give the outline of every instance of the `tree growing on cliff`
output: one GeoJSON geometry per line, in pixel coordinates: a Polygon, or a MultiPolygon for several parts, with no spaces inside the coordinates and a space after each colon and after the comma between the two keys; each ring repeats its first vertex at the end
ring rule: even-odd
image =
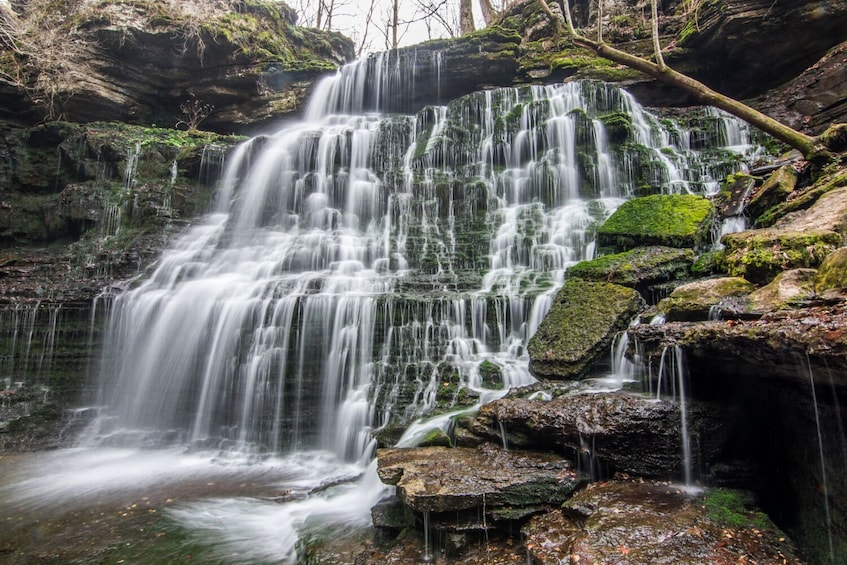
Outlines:
{"type": "Polygon", "coordinates": [[[703,103],[717,107],[745,121],[764,132],[798,150],[808,158],[815,156],[826,156],[826,145],[830,136],[826,133],[815,138],[793,129],[739,101],[719,93],[698,81],[669,67],[664,60],[660,41],[658,23],[658,0],[650,0],[653,48],[653,60],[637,56],[613,47],[604,41],[602,25],[603,0],[597,0],[598,14],[596,39],[592,39],[576,30],[573,22],[569,0],[561,0],[564,20],[553,12],[546,0],[539,0],[540,5],[555,27],[557,35],[563,32],[567,33],[574,45],[588,49],[597,55],[611,61],[642,72],[670,85],[677,87],[691,94],[703,103]]]}
{"type": "Polygon", "coordinates": [[[63,103],[74,94],[76,83],[74,73],[85,72],[81,55],[84,49],[84,40],[78,35],[67,31],[67,21],[79,2],[69,2],[55,5],[46,0],[30,0],[12,5],[0,2],[0,81],[24,92],[34,104],[43,108],[45,120],[61,119],[63,103]]]}

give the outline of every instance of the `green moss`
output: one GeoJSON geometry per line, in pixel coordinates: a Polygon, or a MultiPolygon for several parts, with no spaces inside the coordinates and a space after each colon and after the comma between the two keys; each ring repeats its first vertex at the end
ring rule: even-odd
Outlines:
{"type": "Polygon", "coordinates": [[[479,372],[483,387],[497,389],[503,387],[502,370],[499,365],[489,360],[484,360],[479,367],[479,372]]]}
{"type": "Polygon", "coordinates": [[[772,173],[759,189],[755,191],[746,208],[746,213],[754,219],[763,213],[768,209],[783,203],[788,199],[794,190],[798,180],[798,175],[794,168],[789,165],[785,165],[772,173]]]}
{"type": "Polygon", "coordinates": [[[841,244],[841,235],[829,230],[789,231],[767,229],[749,231],[726,235],[722,239],[725,249],[718,262],[719,266],[732,276],[742,276],[751,282],[764,284],[770,281],[778,272],[796,268],[813,268],[819,266],[824,259],[841,244]]]}
{"type": "Polygon", "coordinates": [[[451,439],[440,429],[433,429],[423,437],[417,447],[453,447],[451,439]]]}
{"type": "Polygon", "coordinates": [[[715,210],[712,202],[702,197],[684,194],[686,195],[655,195],[633,199],[623,203],[615,212],[598,230],[598,242],[601,247],[612,247],[623,250],[645,245],[661,245],[678,248],[703,246],[707,238],[715,210]]]}
{"type": "Polygon", "coordinates": [[[622,286],[607,283],[589,282],[569,278],[557,294],[549,313],[529,342],[530,368],[537,376],[572,379],[583,377],[599,356],[608,354],[608,346],[616,333],[626,328],[632,318],[642,307],[643,301],[636,291],[622,286]]]}
{"type": "Polygon", "coordinates": [[[755,528],[760,530],[775,529],[768,516],[756,508],[754,495],[749,492],[720,488],[706,490],[703,502],[708,518],[723,527],[740,528],[755,528]]]}
{"type": "Polygon", "coordinates": [[[604,115],[599,117],[604,126],[610,142],[614,144],[618,144],[626,142],[630,140],[632,136],[632,118],[629,114],[622,112],[615,112],[613,113],[604,115]]]}
{"type": "Polygon", "coordinates": [[[688,249],[678,249],[656,246],[640,247],[626,252],[602,256],[593,260],[581,262],[568,269],[568,276],[595,281],[604,281],[631,287],[649,283],[669,280],[686,275],[694,257],[693,251],[688,249]]]}
{"type": "Polygon", "coordinates": [[[710,251],[701,254],[696,258],[690,269],[692,275],[696,277],[702,277],[714,274],[719,273],[720,269],[718,265],[718,259],[722,253],[721,251],[710,251]]]}
{"type": "Polygon", "coordinates": [[[815,278],[815,291],[818,293],[823,293],[830,290],[840,292],[847,288],[847,248],[840,248],[826,257],[821,265],[815,278]]]}

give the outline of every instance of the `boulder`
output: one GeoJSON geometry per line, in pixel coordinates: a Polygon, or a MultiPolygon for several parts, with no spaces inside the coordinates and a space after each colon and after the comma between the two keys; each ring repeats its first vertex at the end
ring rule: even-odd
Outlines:
{"type": "Polygon", "coordinates": [[[545,505],[560,504],[570,497],[580,484],[575,472],[571,471],[567,461],[551,454],[506,451],[489,444],[478,449],[433,447],[404,449],[396,448],[377,450],[378,474],[383,483],[396,486],[398,495],[405,505],[417,512],[437,513],[479,509],[491,519],[504,514],[520,513],[522,509],[529,511],[545,505]]]}
{"type": "Polygon", "coordinates": [[[779,219],[773,226],[778,229],[798,231],[829,230],[837,233],[843,237],[847,236],[847,177],[842,169],[841,174],[822,177],[824,185],[832,188],[824,193],[807,209],[790,213],[779,219]]]}
{"type": "Polygon", "coordinates": [[[820,228],[838,229],[843,235],[847,201],[847,171],[842,168],[834,167],[831,171],[827,171],[812,185],[800,191],[795,191],[790,199],[769,209],[757,218],[755,227],[770,227],[776,225],[784,228],[791,225],[795,220],[802,219],[807,213],[812,222],[797,222],[820,228]],[[828,225],[816,225],[816,217],[818,222],[826,221],[828,225]],[[818,200],[823,200],[823,205],[817,206],[818,200]]]}
{"type": "Polygon", "coordinates": [[[532,518],[522,530],[526,546],[533,563],[548,565],[564,563],[601,563],[614,564],[641,563],[669,564],[676,563],[801,563],[794,545],[754,504],[749,493],[718,489],[694,495],[687,491],[664,483],[615,481],[604,483],[594,483],[576,495],[560,509],[532,518]]]}
{"type": "MultiPolygon", "coordinates": [[[[679,405],[675,402],[637,394],[617,393],[584,393],[560,396],[550,400],[517,398],[503,398],[481,407],[478,417],[466,423],[475,434],[496,440],[505,432],[509,446],[524,449],[552,449],[578,459],[610,474],[617,471],[648,477],[668,478],[682,476],[681,436],[681,415],[679,405]]],[[[720,411],[717,407],[700,403],[690,403],[688,407],[689,433],[693,445],[699,445],[699,452],[691,455],[701,465],[712,459],[724,437],[720,432],[720,411]]]]}
{"type": "Polygon", "coordinates": [[[814,268],[820,265],[824,258],[842,244],[842,236],[834,231],[826,229],[789,229],[767,228],[724,235],[721,241],[725,247],[723,255],[719,259],[719,264],[730,276],[742,277],[755,284],[767,284],[781,271],[799,268],[814,268]]]}
{"type": "Polygon", "coordinates": [[[762,313],[800,306],[805,304],[814,297],[815,290],[814,284],[817,271],[813,269],[795,269],[779,273],[768,285],[754,291],[748,296],[750,310],[762,313]]]}
{"type": "Polygon", "coordinates": [[[596,282],[608,282],[634,288],[644,295],[647,294],[650,286],[667,282],[687,275],[694,260],[694,252],[689,249],[679,249],[657,246],[635,248],[626,252],[602,256],[592,260],[580,262],[568,269],[568,276],[596,282]]]}
{"type": "Polygon", "coordinates": [[[756,183],[756,179],[750,175],[745,173],[736,173],[728,177],[721,190],[714,198],[718,214],[722,218],[726,218],[742,214],[744,209],[744,204],[756,183]]]}
{"type": "Polygon", "coordinates": [[[626,201],[598,228],[597,241],[600,248],[609,248],[623,251],[642,246],[658,245],[679,248],[689,248],[702,247],[706,242],[715,212],[715,205],[707,199],[699,196],[686,194],[682,195],[653,195],[626,201]]]}
{"type": "Polygon", "coordinates": [[[847,247],[842,247],[829,255],[822,263],[814,279],[814,291],[820,294],[831,292],[839,294],[844,293],[847,288],[847,247]]]}
{"type": "Polygon", "coordinates": [[[746,309],[746,298],[755,288],[752,284],[740,277],[725,277],[714,279],[707,279],[686,284],[676,288],[669,296],[658,303],[657,310],[663,314],[666,321],[684,321],[707,320],[719,312],[723,318],[733,318],[746,309]]]}
{"type": "Polygon", "coordinates": [[[797,183],[797,171],[790,165],[784,165],[772,173],[759,189],[756,190],[747,205],[746,211],[750,217],[756,218],[768,209],[785,201],[793,191],[797,183]]]}
{"type": "Polygon", "coordinates": [[[632,319],[644,305],[644,301],[636,291],[619,285],[568,279],[558,292],[549,312],[528,344],[530,359],[530,369],[536,376],[561,379],[577,379],[585,376],[599,358],[608,354],[610,344],[617,333],[626,328],[632,319]]]}

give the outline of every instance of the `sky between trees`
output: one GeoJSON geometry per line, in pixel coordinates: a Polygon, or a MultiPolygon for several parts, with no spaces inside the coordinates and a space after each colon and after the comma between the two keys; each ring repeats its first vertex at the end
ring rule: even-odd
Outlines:
{"type": "MultiPolygon", "coordinates": [[[[393,41],[393,29],[395,2],[397,10],[397,46],[405,46],[436,38],[460,36],[460,0],[287,0],[288,4],[298,12],[300,25],[338,31],[351,38],[355,42],[358,55],[391,49],[393,41]]],[[[479,1],[472,0],[475,28],[485,27],[479,1]]],[[[509,0],[490,0],[494,10],[500,10],[509,0]]]]}

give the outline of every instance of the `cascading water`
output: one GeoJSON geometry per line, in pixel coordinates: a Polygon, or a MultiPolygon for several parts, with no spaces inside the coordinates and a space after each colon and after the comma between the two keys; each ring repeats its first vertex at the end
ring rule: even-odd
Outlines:
{"type": "MultiPolygon", "coordinates": [[[[146,282],[112,298],[97,398],[101,413],[81,440],[88,447],[155,448],[163,453],[210,450],[217,461],[241,458],[284,469],[284,484],[307,495],[317,486],[322,494],[270,508],[255,498],[231,504],[207,500],[184,505],[170,514],[186,525],[238,548],[236,560],[294,559],[297,535],[314,519],[367,524],[369,507],[384,493],[371,464],[374,432],[393,424],[407,425],[434,410],[464,409],[531,382],[525,345],[543,318],[568,266],[593,255],[593,229],[625,198],[646,182],[666,192],[698,189],[681,171],[694,169],[695,153],[681,144],[626,93],[607,84],[589,82],[485,91],[411,114],[380,114],[411,69],[384,55],[348,66],[316,88],[305,121],[244,143],[229,155],[214,211],[177,238],[146,282]],[[273,515],[277,530],[272,547],[261,547],[245,529],[258,528],[255,517],[273,515]],[[627,130],[612,150],[603,118],[626,115],[627,130]],[[500,376],[495,386],[483,377],[492,365],[500,376]],[[324,484],[349,482],[329,491],[324,484]]],[[[720,165],[699,163],[696,168],[719,176],[720,165]]]]}

